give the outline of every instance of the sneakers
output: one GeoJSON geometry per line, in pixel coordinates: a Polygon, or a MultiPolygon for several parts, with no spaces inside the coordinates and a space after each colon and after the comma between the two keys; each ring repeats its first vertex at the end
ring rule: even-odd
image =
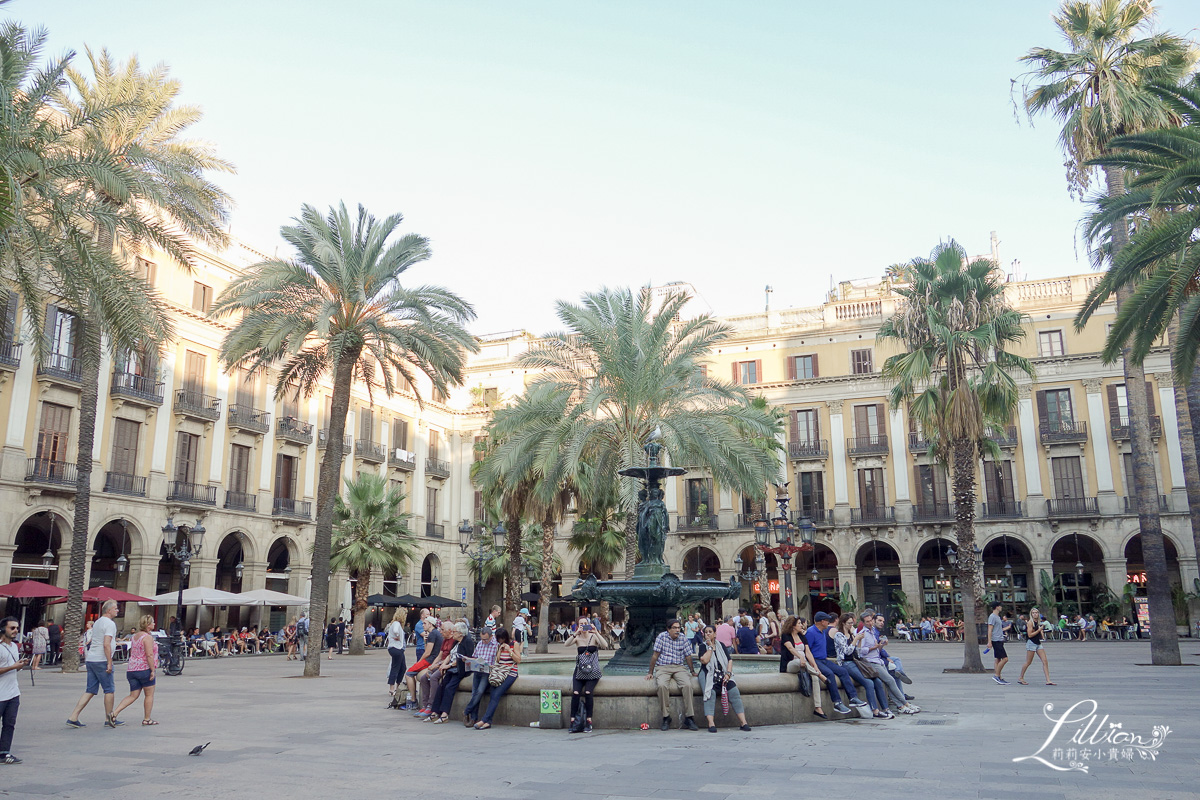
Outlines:
{"type": "Polygon", "coordinates": [[[849,700],[849,705],[853,707],[865,707],[869,705],[867,702],[859,698],[849,700]]]}
{"type": "Polygon", "coordinates": [[[753,729],[748,725],[750,724],[745,724],[741,726],[740,725],[740,730],[745,732],[749,732],[753,729]]]}
{"type": "Polygon", "coordinates": [[[999,685],[1009,685],[1009,682],[997,676],[993,675],[993,680],[999,685]]]}
{"type": "Polygon", "coordinates": [[[909,704],[900,708],[900,712],[905,714],[912,715],[916,714],[920,712],[920,708],[913,705],[909,704]]]}
{"type": "Polygon", "coordinates": [[[87,726],[78,720],[73,720],[69,719],[65,721],[67,725],[75,728],[82,728],[87,726]]]}
{"type": "Polygon", "coordinates": [[[22,763],[22,759],[15,756],[10,753],[7,753],[0,757],[0,764],[18,764],[22,763]]]}
{"type": "Polygon", "coordinates": [[[593,729],[591,722],[586,722],[583,731],[585,733],[591,733],[593,729]]]}
{"type": "MultiPolygon", "coordinates": [[[[838,702],[833,705],[834,710],[842,714],[850,714],[850,709],[843,703],[838,702]]],[[[866,705],[865,703],[862,705],[866,705]]]]}
{"type": "Polygon", "coordinates": [[[908,701],[915,699],[915,697],[906,693],[904,695],[905,700],[908,701]]]}
{"type": "Polygon", "coordinates": [[[903,683],[908,684],[912,684],[912,680],[907,674],[902,671],[898,670],[894,670],[895,676],[899,678],[903,683]]]}

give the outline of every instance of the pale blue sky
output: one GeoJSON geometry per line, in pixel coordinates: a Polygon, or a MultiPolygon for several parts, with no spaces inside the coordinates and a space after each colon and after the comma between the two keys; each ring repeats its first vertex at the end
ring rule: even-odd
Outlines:
{"type": "MultiPolygon", "coordinates": [[[[1075,234],[1083,206],[1069,199],[1053,121],[1032,126],[1014,116],[1009,84],[1021,71],[1016,59],[1032,45],[1061,46],[1049,16],[1058,3],[1041,0],[1002,2],[728,2],[367,1],[333,4],[308,0],[187,3],[146,0],[18,0],[0,13],[49,28],[51,52],[106,46],[121,59],[136,53],[145,63],[166,62],[207,117],[199,129],[239,170],[222,182],[237,200],[232,232],[268,252],[279,245],[278,230],[303,204],[363,203],[378,216],[402,211],[406,228],[432,238],[434,259],[410,273],[409,283],[441,283],[463,294],[478,310],[477,334],[522,326],[540,332],[556,327],[552,303],[600,286],[691,281],[717,314],[760,311],[765,283],[774,285],[773,307],[816,304],[834,278],[878,276],[888,264],[928,253],[940,238],[954,236],[972,253],[987,253],[989,231],[998,230],[1004,264],[1016,258],[1030,278],[1091,269],[1075,234]]],[[[1194,1],[1160,0],[1159,26],[1183,34],[1197,25],[1194,1]]]]}

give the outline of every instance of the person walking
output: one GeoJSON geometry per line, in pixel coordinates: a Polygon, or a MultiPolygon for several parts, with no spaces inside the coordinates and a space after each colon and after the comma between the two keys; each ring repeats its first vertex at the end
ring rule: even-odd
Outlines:
{"type": "Polygon", "coordinates": [[[47,626],[49,640],[48,641],[48,650],[45,662],[48,666],[56,663],[60,660],[62,639],[62,627],[56,623],[52,622],[47,626]]]}
{"type": "Polygon", "coordinates": [[[668,630],[658,634],[654,642],[649,671],[644,679],[656,681],[662,715],[661,731],[670,730],[670,688],[673,683],[680,687],[683,697],[684,717],[682,727],[692,731],[698,730],[694,718],[693,688],[691,679],[696,676],[690,644],[682,636],[682,623],[676,618],[670,622],[668,630]],[[687,676],[682,675],[686,665],[687,676]]]}
{"type": "Polygon", "coordinates": [[[302,612],[299,619],[296,624],[296,632],[295,636],[297,648],[299,652],[299,657],[302,661],[307,658],[308,643],[310,632],[310,621],[307,612],[302,612]]]}
{"type": "Polygon", "coordinates": [[[403,684],[403,678],[405,671],[406,649],[406,637],[402,622],[405,615],[402,609],[397,608],[390,623],[386,629],[386,637],[387,649],[390,659],[390,667],[387,681],[389,694],[394,696],[397,685],[403,684]]]}
{"type": "Polygon", "coordinates": [[[1008,660],[1005,648],[1006,637],[1003,626],[1003,621],[1001,616],[1002,604],[997,602],[992,605],[991,613],[987,621],[988,638],[991,648],[994,652],[994,671],[993,680],[999,685],[1010,685],[1002,677],[1002,671],[1008,660]]]}
{"type": "Polygon", "coordinates": [[[593,627],[591,620],[586,617],[579,618],[575,634],[566,640],[565,645],[575,644],[577,648],[577,658],[572,678],[572,694],[570,712],[571,722],[568,732],[573,733],[583,732],[588,733],[592,731],[594,699],[594,690],[602,674],[600,668],[598,652],[604,640],[593,627]]]}
{"type": "Polygon", "coordinates": [[[143,726],[151,726],[160,724],[152,716],[158,659],[158,647],[157,642],[151,632],[156,624],[152,615],[145,615],[140,619],[138,631],[134,635],[130,644],[126,675],[130,688],[130,694],[120,702],[112,714],[112,719],[115,723],[119,715],[124,709],[131,705],[144,693],[144,711],[143,726]]]}
{"type": "Polygon", "coordinates": [[[40,663],[46,655],[49,644],[49,633],[45,620],[41,620],[38,625],[31,634],[31,650],[33,658],[31,668],[33,670],[41,670],[40,663]]]}
{"type": "Polygon", "coordinates": [[[1047,686],[1057,685],[1051,680],[1047,657],[1044,650],[1043,637],[1044,633],[1040,611],[1032,607],[1027,625],[1026,651],[1027,651],[1026,661],[1022,669],[1017,682],[1021,685],[1028,685],[1024,678],[1027,670],[1032,663],[1035,654],[1041,659],[1047,686]]]}
{"type": "Polygon", "coordinates": [[[523,607],[519,611],[512,624],[512,635],[514,640],[517,645],[523,648],[528,645],[529,633],[529,621],[530,613],[529,609],[523,607]]]}
{"type": "Polygon", "coordinates": [[[344,618],[339,616],[337,620],[337,655],[343,655],[347,637],[347,624],[344,618]]]}
{"type": "Polygon", "coordinates": [[[335,650],[338,645],[338,626],[336,618],[331,617],[325,632],[325,643],[327,651],[327,659],[332,660],[335,650]]]}
{"type": "Polygon", "coordinates": [[[114,699],[113,664],[114,647],[117,636],[117,629],[113,619],[118,613],[118,602],[111,599],[103,603],[101,616],[92,627],[88,646],[85,653],[85,662],[87,673],[86,689],[66,722],[71,727],[81,728],[86,726],[79,719],[80,714],[94,696],[102,690],[106,715],[105,726],[114,728],[125,723],[113,718],[114,699]]]}
{"type": "Polygon", "coordinates": [[[18,678],[20,672],[30,662],[20,656],[19,649],[14,640],[19,634],[20,624],[16,617],[9,616],[0,621],[0,764],[20,764],[22,760],[12,754],[11,750],[20,700],[20,692],[18,678]]]}

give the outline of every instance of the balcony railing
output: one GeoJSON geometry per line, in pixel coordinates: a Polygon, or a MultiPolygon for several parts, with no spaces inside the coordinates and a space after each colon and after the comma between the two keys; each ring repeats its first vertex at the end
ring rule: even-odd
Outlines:
{"type": "Polygon", "coordinates": [[[718,518],[716,515],[706,514],[703,515],[696,514],[692,515],[677,515],[676,520],[676,531],[714,531],[718,529],[718,518]]]}
{"type": "Polygon", "coordinates": [[[851,508],[851,524],[859,525],[893,524],[895,520],[894,506],[878,506],[877,507],[857,508],[851,508]]]}
{"type": "Polygon", "coordinates": [[[910,431],[908,441],[909,451],[914,454],[922,454],[927,453],[931,442],[922,434],[910,431]]]}
{"type": "Polygon", "coordinates": [[[884,434],[877,434],[848,438],[846,445],[849,456],[884,455],[888,454],[888,437],[884,434]]]}
{"type": "Polygon", "coordinates": [[[737,519],[737,529],[753,529],[755,521],[763,518],[763,514],[738,514],[737,519]]]}
{"type": "MultiPolygon", "coordinates": [[[[1130,439],[1130,431],[1129,420],[1126,414],[1111,420],[1110,429],[1113,441],[1122,441],[1130,439]]],[[[1157,415],[1150,415],[1150,434],[1152,438],[1161,438],[1162,430],[1161,418],[1157,415]]]]}
{"type": "Polygon", "coordinates": [[[25,481],[75,488],[76,483],[76,464],[69,462],[52,460],[41,458],[28,458],[27,463],[25,481]]]}
{"type": "MultiPolygon", "coordinates": [[[[1126,496],[1123,498],[1124,514],[1137,514],[1138,512],[1136,497],[1126,496]]],[[[1170,510],[1169,497],[1165,495],[1159,495],[1159,513],[1168,513],[1170,510]]]]}
{"type": "Polygon", "coordinates": [[[257,494],[241,491],[236,491],[226,490],[224,507],[227,509],[248,511],[252,512],[256,511],[257,503],[257,494]]]}
{"type": "Polygon", "coordinates": [[[115,372],[112,377],[111,392],[112,396],[125,398],[134,401],[157,406],[162,404],[164,397],[164,384],[142,375],[124,372],[115,372]]]}
{"type": "Polygon", "coordinates": [[[923,504],[919,503],[913,507],[913,522],[932,522],[939,521],[946,522],[955,520],[955,507],[949,503],[935,503],[923,504]]]}
{"type": "Polygon", "coordinates": [[[313,425],[292,417],[285,417],[277,420],[276,434],[278,438],[302,445],[310,445],[313,440],[313,425]]]}
{"type": "Polygon", "coordinates": [[[1024,516],[1021,501],[1009,500],[999,503],[986,503],[982,504],[982,511],[981,518],[988,519],[1018,519],[1024,516]]]}
{"type": "Polygon", "coordinates": [[[270,431],[269,418],[269,412],[253,408],[243,404],[234,404],[229,406],[227,424],[231,427],[259,434],[265,434],[270,431]]]}
{"type": "Polygon", "coordinates": [[[791,522],[799,528],[802,520],[807,517],[816,528],[832,526],[833,522],[833,516],[832,509],[822,508],[812,508],[807,510],[793,511],[790,512],[791,522]]]}
{"type": "Polygon", "coordinates": [[[427,458],[425,467],[427,475],[441,479],[447,479],[450,474],[450,467],[448,462],[434,458],[427,458]]]}
{"type": "Polygon", "coordinates": [[[1008,426],[1002,431],[992,431],[990,437],[995,444],[1002,448],[1013,448],[1017,446],[1018,442],[1018,431],[1016,426],[1008,426]]]}
{"type": "Polygon", "coordinates": [[[406,456],[399,455],[395,449],[388,454],[388,463],[390,467],[396,468],[405,471],[411,472],[415,470],[416,461],[415,456],[410,455],[406,456]]]}
{"type": "Polygon", "coordinates": [[[1055,422],[1044,422],[1040,424],[1040,441],[1044,444],[1051,444],[1084,442],[1088,439],[1086,422],[1079,422],[1068,420],[1062,420],[1055,422]]]}
{"type": "Polygon", "coordinates": [[[203,485],[179,481],[169,481],[166,500],[195,505],[216,506],[217,486],[203,485]]]}
{"type": "Polygon", "coordinates": [[[66,381],[73,384],[78,384],[81,380],[81,363],[79,359],[72,356],[50,352],[45,358],[43,362],[38,365],[37,374],[52,379],[66,381]]]}
{"type": "Polygon", "coordinates": [[[290,498],[285,498],[275,497],[273,501],[273,516],[304,520],[311,520],[311,501],[300,501],[290,498]]]}
{"type": "Polygon", "coordinates": [[[1081,497],[1075,498],[1052,499],[1047,501],[1047,515],[1052,518],[1065,518],[1094,517],[1098,516],[1098,502],[1096,497],[1081,497]]]}
{"type": "Polygon", "coordinates": [[[8,367],[14,369],[19,368],[22,352],[23,344],[15,341],[0,341],[0,366],[8,367]]]}
{"type": "Polygon", "coordinates": [[[104,492],[110,493],[141,497],[146,496],[146,477],[112,472],[105,472],[104,492]]]}
{"type": "Polygon", "coordinates": [[[203,420],[214,421],[219,419],[221,412],[221,399],[206,395],[201,392],[189,389],[181,389],[176,391],[175,396],[174,413],[203,420]]]}
{"type": "Polygon", "coordinates": [[[829,448],[827,439],[810,439],[808,440],[794,440],[788,442],[789,457],[794,460],[823,459],[828,457],[829,448]]]}
{"type": "Polygon", "coordinates": [[[367,439],[360,439],[355,441],[355,453],[358,458],[371,463],[383,463],[386,457],[386,451],[384,445],[367,439]]]}
{"type": "MultiPolygon", "coordinates": [[[[326,447],[329,437],[329,433],[328,428],[323,428],[317,431],[317,445],[320,450],[326,447]]],[[[344,445],[343,454],[350,453],[352,446],[352,438],[349,434],[344,437],[344,445]]]]}
{"type": "Polygon", "coordinates": [[[426,522],[426,535],[428,538],[443,539],[445,538],[445,530],[444,525],[431,522],[426,522]]]}

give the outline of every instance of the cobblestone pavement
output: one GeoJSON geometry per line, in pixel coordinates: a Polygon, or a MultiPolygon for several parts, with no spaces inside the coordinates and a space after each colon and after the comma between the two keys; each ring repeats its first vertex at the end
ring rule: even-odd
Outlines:
{"type": "MultiPolygon", "coordinates": [[[[99,697],[84,711],[85,730],[63,724],[84,685],[84,676],[42,670],[31,687],[28,673],[21,674],[22,700],[14,750],[24,764],[0,767],[0,796],[81,798],[322,798],[357,797],[495,798],[576,797],[591,800],[646,798],[712,800],[820,795],[848,797],[869,790],[875,798],[1186,798],[1200,797],[1200,726],[1195,711],[1200,667],[1150,668],[1148,643],[1051,643],[1049,651],[1056,686],[1049,687],[1031,669],[1029,686],[998,686],[987,676],[941,673],[961,664],[961,645],[898,645],[923,713],[886,722],[867,720],[709,732],[641,732],[633,719],[629,729],[578,735],[524,728],[466,731],[460,724],[432,725],[386,708],[385,653],[322,661],[323,678],[299,679],[302,665],[273,656],[189,662],[182,677],[160,677],[154,715],[162,725],[143,728],[139,704],[122,715],[129,723],[118,730],[105,729],[99,697]],[[1036,753],[1054,729],[1042,708],[1053,703],[1056,718],[1077,701],[1096,700],[1099,717],[1149,739],[1156,724],[1171,728],[1154,761],[1100,746],[1101,760],[1088,759],[1089,772],[1060,772],[1036,762],[1011,760],[1036,753]],[[186,756],[194,744],[213,742],[200,758],[186,756]]],[[[1080,725],[1069,724],[1040,755],[1048,759],[1074,734],[1080,725]]],[[[1185,662],[1200,664],[1200,644],[1184,641],[1185,662]]],[[[118,701],[124,693],[123,666],[118,667],[118,701]]],[[[1009,645],[1013,658],[1024,658],[1024,647],[1009,645]]],[[[1005,676],[1015,681],[1019,670],[1010,665],[1005,676]]]]}

